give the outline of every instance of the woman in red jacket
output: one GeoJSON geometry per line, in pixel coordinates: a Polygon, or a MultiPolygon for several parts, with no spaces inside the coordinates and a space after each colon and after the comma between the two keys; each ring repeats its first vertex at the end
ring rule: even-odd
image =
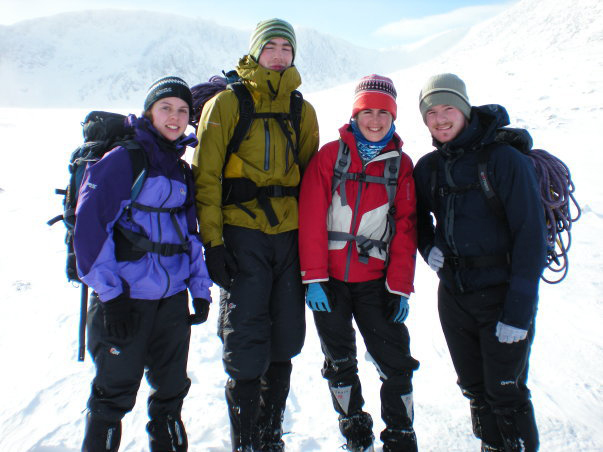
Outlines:
{"type": "Polygon", "coordinates": [[[412,374],[420,364],[410,355],[408,331],[404,323],[408,313],[408,299],[413,290],[416,250],[416,222],[415,191],[410,158],[401,151],[402,141],[395,132],[396,92],[392,81],[386,77],[371,75],[361,79],[356,88],[351,121],[340,128],[340,139],[326,144],[310,162],[301,186],[299,241],[302,278],[308,289],[306,303],[312,309],[325,358],[322,374],[328,381],[335,410],[339,413],[339,428],[347,442],[348,451],[373,451],[372,418],[362,408],[364,403],[358,374],[354,327],[352,323],[354,318],[382,381],[381,391],[382,417],[386,426],[380,437],[384,444],[384,452],[417,450],[416,437],[413,429],[412,374]]]}

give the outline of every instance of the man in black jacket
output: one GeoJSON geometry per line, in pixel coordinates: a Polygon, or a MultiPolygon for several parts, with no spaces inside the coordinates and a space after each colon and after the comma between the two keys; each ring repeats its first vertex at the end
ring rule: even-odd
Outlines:
{"type": "MultiPolygon", "coordinates": [[[[436,150],[420,159],[415,169],[419,239],[419,252],[439,277],[438,306],[441,323],[462,392],[469,399],[474,433],[482,442],[482,451],[537,451],[539,442],[530,393],[526,385],[530,350],[534,335],[534,321],[537,308],[539,280],[545,264],[546,249],[544,216],[534,168],[528,157],[510,145],[495,141],[496,131],[510,122],[506,110],[497,104],[471,108],[463,81],[454,74],[439,74],[429,79],[420,94],[420,111],[433,139],[436,150]],[[484,152],[488,153],[487,178],[502,207],[499,213],[491,206],[478,179],[478,163],[484,152]]],[[[532,141],[526,130],[525,139],[532,141]]]]}

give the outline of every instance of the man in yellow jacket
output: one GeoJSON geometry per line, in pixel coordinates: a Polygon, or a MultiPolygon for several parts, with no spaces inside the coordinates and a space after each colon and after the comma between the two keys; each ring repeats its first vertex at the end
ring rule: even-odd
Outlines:
{"type": "Polygon", "coordinates": [[[305,334],[304,295],[300,274],[297,237],[298,219],[297,193],[303,171],[318,148],[319,139],[317,118],[313,107],[303,100],[298,134],[290,116],[291,94],[301,83],[301,77],[293,64],[296,47],[295,33],[291,25],[279,18],[259,22],[251,38],[249,54],[241,58],[236,69],[240,79],[251,95],[256,113],[248,132],[236,152],[226,152],[239,118],[239,102],[235,93],[227,89],[208,101],[202,113],[198,129],[199,144],[194,155],[193,168],[195,176],[197,210],[209,274],[213,281],[222,287],[219,334],[223,342],[223,362],[229,378],[226,384],[226,397],[229,409],[233,451],[283,451],[282,421],[289,389],[292,358],[302,350],[305,334]]]}

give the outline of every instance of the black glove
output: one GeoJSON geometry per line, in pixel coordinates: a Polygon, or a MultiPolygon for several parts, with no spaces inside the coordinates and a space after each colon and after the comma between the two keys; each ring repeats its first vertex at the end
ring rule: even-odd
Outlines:
{"type": "Polygon", "coordinates": [[[126,297],[122,295],[107,302],[99,302],[103,313],[104,325],[110,337],[122,340],[128,339],[134,336],[138,328],[137,316],[135,312],[132,308],[132,302],[126,297]]]}
{"type": "Polygon", "coordinates": [[[232,277],[233,277],[237,270],[237,265],[235,260],[231,254],[224,245],[218,245],[209,248],[205,248],[205,262],[211,280],[226,290],[230,289],[232,277]]]}
{"type": "Polygon", "coordinates": [[[202,298],[194,298],[192,302],[195,313],[189,316],[189,321],[191,325],[197,325],[203,323],[207,320],[209,312],[210,306],[210,302],[202,298]]]}

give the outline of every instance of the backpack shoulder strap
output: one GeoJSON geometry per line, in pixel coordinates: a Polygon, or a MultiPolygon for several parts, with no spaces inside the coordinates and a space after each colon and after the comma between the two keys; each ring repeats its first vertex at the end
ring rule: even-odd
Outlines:
{"type": "Polygon", "coordinates": [[[345,176],[348,172],[351,162],[349,154],[350,152],[349,147],[339,138],[339,146],[337,158],[333,171],[332,186],[332,195],[336,192],[337,188],[341,185],[340,192],[341,202],[343,206],[347,205],[347,198],[345,188],[345,183],[341,184],[344,182],[345,176]]]}
{"type": "Polygon", "coordinates": [[[400,168],[401,155],[396,156],[398,157],[392,158],[388,158],[385,163],[384,170],[385,187],[387,192],[389,205],[391,207],[393,204],[397,189],[398,181],[397,181],[400,168]]]}
{"type": "Polygon", "coordinates": [[[253,118],[253,114],[255,110],[252,96],[242,82],[239,81],[228,84],[228,88],[234,92],[238,100],[239,108],[239,120],[236,125],[232,137],[227,147],[226,162],[231,154],[237,152],[242,142],[249,130],[251,126],[253,118]]]}
{"type": "Polygon", "coordinates": [[[295,90],[291,92],[290,101],[290,119],[296,136],[295,153],[297,154],[299,151],[299,145],[301,126],[301,120],[303,104],[303,96],[300,91],[295,90]]]}
{"type": "Polygon", "coordinates": [[[503,205],[496,193],[488,176],[488,163],[490,160],[493,149],[492,145],[481,148],[478,152],[478,160],[477,164],[478,178],[478,182],[483,193],[488,203],[496,216],[503,220],[506,220],[506,218],[503,205]]]}
{"type": "Polygon", "coordinates": [[[430,171],[430,194],[431,202],[435,204],[437,188],[438,155],[436,151],[432,151],[428,156],[428,164],[430,171]]]}
{"type": "Polygon", "coordinates": [[[138,142],[132,139],[133,140],[127,140],[118,144],[127,149],[130,159],[132,167],[133,181],[131,189],[131,194],[130,199],[134,202],[140,193],[148,172],[148,160],[145,152],[138,142]]]}

